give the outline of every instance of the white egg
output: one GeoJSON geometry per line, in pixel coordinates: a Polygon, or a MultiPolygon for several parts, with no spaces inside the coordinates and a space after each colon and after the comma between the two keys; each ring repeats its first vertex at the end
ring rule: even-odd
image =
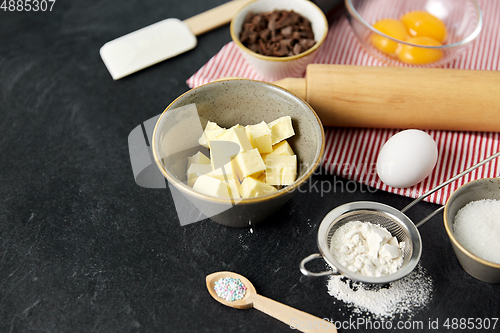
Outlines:
{"type": "Polygon", "coordinates": [[[376,168],[378,176],[386,185],[398,188],[406,188],[417,184],[429,176],[436,164],[438,156],[438,151],[436,143],[429,134],[420,130],[411,129],[402,131],[394,135],[384,144],[378,156],[376,168]]]}

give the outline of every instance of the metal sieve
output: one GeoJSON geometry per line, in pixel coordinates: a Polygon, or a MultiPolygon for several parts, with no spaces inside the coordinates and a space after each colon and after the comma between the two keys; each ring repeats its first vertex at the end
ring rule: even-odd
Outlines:
{"type": "Polygon", "coordinates": [[[307,276],[343,275],[352,280],[374,284],[382,284],[395,281],[409,274],[419,262],[422,250],[420,233],[417,228],[442,211],[445,206],[439,208],[416,224],[408,217],[404,213],[416,204],[433,193],[500,155],[499,151],[484,160],[428,191],[405,207],[401,211],[390,206],[381,203],[364,201],[349,203],[339,206],[328,213],[320,224],[318,232],[318,243],[319,253],[312,254],[302,260],[300,264],[300,271],[307,276]],[[403,253],[403,262],[400,268],[393,274],[376,277],[371,277],[352,272],[344,267],[335,259],[330,250],[331,240],[338,228],[352,221],[370,222],[385,228],[400,242],[405,242],[405,247],[403,253]],[[315,273],[306,269],[305,265],[310,261],[321,257],[331,266],[332,270],[315,273]]]}

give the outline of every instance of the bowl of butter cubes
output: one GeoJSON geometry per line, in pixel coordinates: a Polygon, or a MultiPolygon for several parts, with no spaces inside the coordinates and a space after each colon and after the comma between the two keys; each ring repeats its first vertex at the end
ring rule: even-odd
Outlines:
{"type": "Polygon", "coordinates": [[[153,133],[151,145],[157,167],[175,190],[176,210],[183,209],[195,215],[205,217],[223,225],[234,227],[251,227],[274,220],[277,212],[297,191],[307,192],[307,182],[322,161],[325,142],[324,129],[316,113],[304,100],[273,84],[245,79],[232,79],[213,82],[191,89],[172,102],[159,117],[153,133]]]}

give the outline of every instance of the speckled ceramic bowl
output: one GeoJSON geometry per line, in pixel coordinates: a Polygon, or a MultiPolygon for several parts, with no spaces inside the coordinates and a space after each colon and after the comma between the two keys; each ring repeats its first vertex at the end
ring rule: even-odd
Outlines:
{"type": "Polygon", "coordinates": [[[237,227],[250,227],[264,222],[294,195],[297,189],[308,180],[320,163],[323,155],[325,141],[323,127],[317,115],[306,102],[280,87],[264,82],[248,80],[224,80],[203,85],[193,89],[180,96],[169,105],[159,118],[153,134],[152,149],[156,164],[163,175],[189,203],[186,209],[197,208],[201,214],[223,225],[237,227]],[[246,125],[272,121],[283,116],[291,116],[294,129],[296,134],[288,140],[298,158],[298,178],[293,184],[266,196],[241,200],[237,202],[229,199],[208,196],[195,191],[186,184],[187,158],[198,151],[208,154],[208,150],[197,143],[208,120],[228,128],[237,124],[246,125]],[[192,106],[196,106],[194,113],[192,106]]]}
{"type": "Polygon", "coordinates": [[[485,199],[491,199],[500,200],[500,178],[483,178],[467,183],[459,188],[451,195],[447,201],[443,215],[445,228],[451,241],[452,246],[457,257],[462,267],[472,276],[485,282],[494,283],[500,283],[500,264],[489,261],[477,256],[462,245],[456,238],[453,232],[453,226],[456,214],[462,208],[470,202],[485,199]]]}
{"type": "Polygon", "coordinates": [[[299,77],[303,75],[308,64],[312,62],[317,52],[326,38],[328,31],[328,22],[323,12],[317,5],[310,1],[306,0],[256,0],[246,5],[235,14],[231,22],[230,31],[233,42],[236,44],[242,55],[254,70],[266,80],[275,81],[287,77],[299,77]],[[314,37],[316,44],[308,50],[297,55],[284,57],[275,57],[262,55],[252,51],[243,45],[240,41],[239,37],[242,30],[245,17],[250,12],[258,13],[263,12],[269,12],[274,10],[293,10],[311,21],[314,37]]]}

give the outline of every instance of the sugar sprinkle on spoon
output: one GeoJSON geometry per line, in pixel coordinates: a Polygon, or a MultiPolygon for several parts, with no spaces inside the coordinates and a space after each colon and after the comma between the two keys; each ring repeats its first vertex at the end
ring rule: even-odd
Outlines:
{"type": "Polygon", "coordinates": [[[318,332],[338,332],[334,324],[320,318],[265,297],[257,293],[255,288],[249,280],[242,275],[232,272],[223,271],[210,274],[206,278],[206,282],[207,288],[210,294],[214,299],[227,306],[239,309],[244,309],[255,308],[267,314],[300,331],[309,333],[318,332]],[[227,299],[228,297],[223,298],[227,293],[222,294],[223,297],[218,296],[217,291],[221,292],[219,287],[216,288],[216,282],[218,286],[222,283],[240,296],[227,299]],[[237,279],[242,285],[236,283],[237,279]]]}

